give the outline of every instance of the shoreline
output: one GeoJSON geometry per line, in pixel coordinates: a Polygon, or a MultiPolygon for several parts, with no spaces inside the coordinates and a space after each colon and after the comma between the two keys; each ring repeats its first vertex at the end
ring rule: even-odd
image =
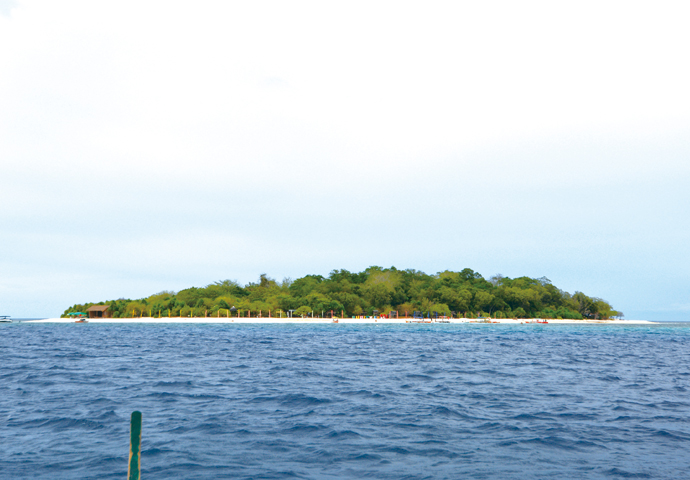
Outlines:
{"type": "MultiPolygon", "coordinates": [[[[270,318],[266,317],[260,318],[196,317],[192,318],[186,317],[137,317],[135,318],[97,318],[89,319],[83,323],[113,324],[117,323],[124,324],[168,324],[172,323],[181,324],[336,324],[416,324],[420,323],[429,324],[505,324],[545,325],[558,324],[636,325],[652,325],[660,323],[646,320],[589,320],[551,319],[545,320],[549,323],[538,323],[544,319],[492,319],[488,321],[473,319],[441,319],[422,322],[418,319],[406,318],[395,319],[383,318],[338,318],[334,319],[326,318],[270,318]]],[[[73,318],[49,318],[47,319],[22,321],[22,323],[76,323],[73,318]]]]}

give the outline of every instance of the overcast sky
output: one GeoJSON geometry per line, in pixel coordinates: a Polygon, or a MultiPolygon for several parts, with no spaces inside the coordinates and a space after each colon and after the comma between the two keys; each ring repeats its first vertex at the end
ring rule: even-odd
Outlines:
{"type": "Polygon", "coordinates": [[[0,315],[19,317],[57,316],[71,304],[124,297],[135,298],[229,278],[246,283],[265,273],[279,280],[343,268],[357,272],[373,264],[433,272],[470,268],[484,275],[549,277],[557,287],[606,299],[629,318],[690,320],[690,64],[687,2],[411,2],[42,1],[0,0],[0,315]]]}

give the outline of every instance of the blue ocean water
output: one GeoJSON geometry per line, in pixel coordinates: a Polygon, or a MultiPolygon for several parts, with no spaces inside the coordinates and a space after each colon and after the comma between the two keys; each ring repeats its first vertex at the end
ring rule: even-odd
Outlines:
{"type": "Polygon", "coordinates": [[[126,478],[130,413],[135,410],[143,412],[142,473],[143,479],[350,479],[359,478],[406,479],[641,478],[690,479],[690,325],[620,326],[580,325],[157,325],[0,324],[0,479],[93,479],[126,478]]]}

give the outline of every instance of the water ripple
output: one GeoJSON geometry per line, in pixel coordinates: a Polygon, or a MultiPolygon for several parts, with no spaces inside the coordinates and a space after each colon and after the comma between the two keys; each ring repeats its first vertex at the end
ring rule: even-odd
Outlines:
{"type": "Polygon", "coordinates": [[[357,479],[362,478],[402,479],[643,478],[667,479],[686,478],[690,467],[690,400],[690,325],[529,327],[506,325],[60,325],[28,324],[0,325],[0,479],[122,479],[126,471],[129,415],[134,409],[144,412],[142,463],[143,478],[188,479],[239,478],[357,479]]]}

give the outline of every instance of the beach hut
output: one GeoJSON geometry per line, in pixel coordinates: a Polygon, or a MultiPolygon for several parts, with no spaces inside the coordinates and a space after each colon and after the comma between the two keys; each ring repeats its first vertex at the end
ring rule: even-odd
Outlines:
{"type": "Polygon", "coordinates": [[[112,318],[112,313],[109,309],[109,305],[93,305],[87,309],[87,311],[89,318],[112,318]]]}

